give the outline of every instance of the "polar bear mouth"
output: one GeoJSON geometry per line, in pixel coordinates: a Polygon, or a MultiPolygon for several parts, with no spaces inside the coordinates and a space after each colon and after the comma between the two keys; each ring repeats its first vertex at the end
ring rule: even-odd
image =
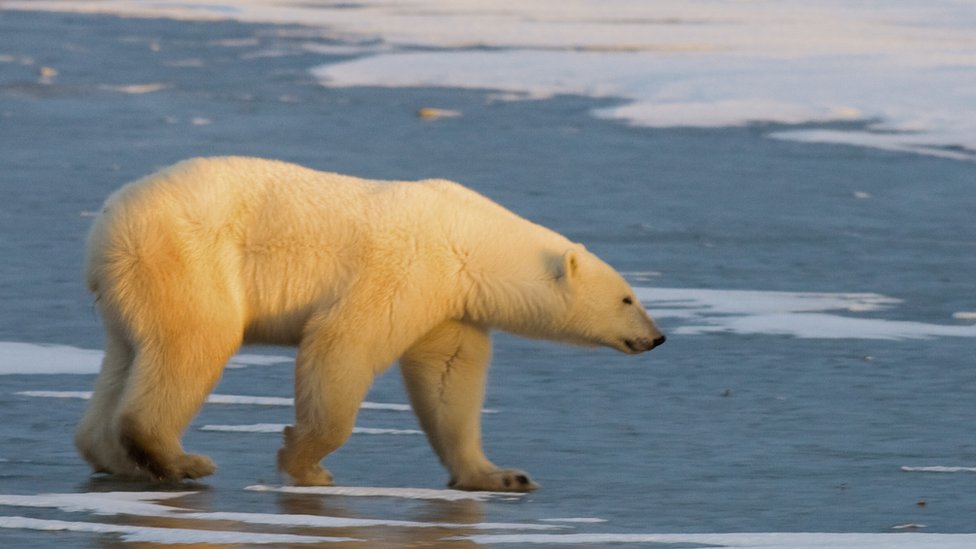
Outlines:
{"type": "Polygon", "coordinates": [[[635,353],[639,353],[648,351],[662,344],[666,341],[666,337],[662,335],[658,338],[654,339],[648,338],[626,339],[623,340],[625,345],[630,352],[635,353]]]}

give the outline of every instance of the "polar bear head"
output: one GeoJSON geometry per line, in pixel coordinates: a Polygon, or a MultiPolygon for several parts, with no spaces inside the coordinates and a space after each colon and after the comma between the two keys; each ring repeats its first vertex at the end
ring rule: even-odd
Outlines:
{"type": "Polygon", "coordinates": [[[522,246],[498,247],[493,241],[477,249],[480,253],[465,254],[460,271],[470,276],[464,286],[468,289],[463,305],[463,320],[489,328],[494,328],[527,337],[565,342],[585,346],[604,346],[629,354],[642,353],[662,344],[666,339],[636,297],[634,291],[617,271],[579,244],[573,243],[560,236],[543,233],[548,243],[530,242],[522,246]]]}
{"type": "Polygon", "coordinates": [[[559,338],[572,343],[609,347],[628,354],[636,354],[650,350],[666,341],[664,336],[636,297],[634,291],[617,271],[580,245],[564,252],[555,265],[557,291],[564,295],[566,307],[559,338]]]}

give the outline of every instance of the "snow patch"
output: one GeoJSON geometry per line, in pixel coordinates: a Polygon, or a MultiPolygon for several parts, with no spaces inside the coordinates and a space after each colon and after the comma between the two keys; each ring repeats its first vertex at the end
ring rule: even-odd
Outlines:
{"type": "MultiPolygon", "coordinates": [[[[289,397],[250,396],[245,395],[210,394],[207,399],[207,404],[240,405],[276,406],[290,407],[294,405],[294,399],[289,397]]],[[[62,391],[40,390],[31,390],[14,393],[22,396],[52,398],[91,399],[92,391],[62,391]]],[[[361,409],[396,411],[411,411],[410,406],[405,404],[383,403],[364,401],[361,405],[361,409]]]]}
{"type": "MultiPolygon", "coordinates": [[[[100,350],[84,349],[65,345],[53,344],[0,341],[0,375],[27,374],[74,374],[85,375],[98,373],[104,353],[100,350]]],[[[292,357],[255,354],[251,353],[240,353],[230,359],[227,367],[259,366],[294,362],[292,357]]]]}
{"type": "Polygon", "coordinates": [[[540,519],[540,521],[547,522],[576,523],[584,523],[589,524],[604,523],[608,520],[599,518],[591,517],[579,517],[577,518],[548,518],[540,519]]]}
{"type": "Polygon", "coordinates": [[[452,537],[448,540],[468,541],[478,544],[507,544],[526,545],[530,544],[571,545],[590,545],[623,544],[628,543],[689,544],[746,549],[820,549],[828,547],[838,549],[967,549],[976,546],[976,534],[929,534],[907,533],[873,534],[867,533],[804,533],[773,532],[769,533],[689,534],[623,534],[605,533],[553,534],[489,534],[452,537]]]}
{"type": "Polygon", "coordinates": [[[0,528],[34,530],[49,532],[56,531],[66,531],[99,534],[110,534],[119,535],[123,541],[162,544],[223,544],[262,545],[271,544],[276,545],[296,543],[301,544],[362,541],[354,538],[313,536],[191,529],[120,525],[116,524],[39,519],[16,516],[0,516],[0,528]]]}
{"type": "Polygon", "coordinates": [[[976,337],[976,325],[948,325],[858,317],[862,313],[885,311],[899,304],[901,300],[873,293],[838,293],[782,292],[637,287],[635,292],[656,319],[671,319],[677,326],[668,332],[679,335],[699,335],[711,333],[786,335],[800,338],[904,340],[943,337],[976,337]]]}
{"type": "Polygon", "coordinates": [[[976,467],[944,466],[902,466],[900,469],[905,472],[945,473],[976,473],[976,467]]]}
{"type": "Polygon", "coordinates": [[[82,349],[64,345],[27,343],[17,342],[0,342],[0,375],[25,374],[90,374],[97,373],[100,367],[103,353],[97,350],[82,349]]]}
{"type": "Polygon", "coordinates": [[[127,94],[138,95],[152,93],[168,89],[173,87],[173,84],[159,83],[151,83],[147,84],[113,85],[104,85],[100,86],[100,89],[127,94]]]}

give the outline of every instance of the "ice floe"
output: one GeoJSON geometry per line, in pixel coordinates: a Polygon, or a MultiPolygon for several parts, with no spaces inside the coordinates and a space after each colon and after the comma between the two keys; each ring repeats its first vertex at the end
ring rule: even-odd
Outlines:
{"type": "MultiPolygon", "coordinates": [[[[8,374],[96,374],[99,370],[103,354],[102,350],[84,349],[65,345],[38,343],[0,341],[0,375],[8,374]]],[[[240,353],[233,356],[228,363],[228,367],[260,366],[294,362],[292,357],[246,353],[240,353]]]]}
{"type": "Polygon", "coordinates": [[[635,288],[636,293],[655,318],[674,325],[668,332],[679,335],[699,335],[717,332],[743,334],[786,335],[801,338],[855,339],[924,339],[940,337],[976,337],[976,324],[939,324],[858,316],[864,313],[876,313],[890,309],[899,304],[901,300],[874,293],[829,293],[661,288],[635,288]]]}
{"type": "MultiPolygon", "coordinates": [[[[516,3],[479,0],[464,2],[362,0],[356,3],[284,2],[273,0],[92,0],[7,0],[5,8],[90,12],[192,19],[219,19],[316,26],[332,41],[345,41],[338,50],[357,57],[319,67],[313,73],[328,86],[434,86],[499,90],[525,98],[569,94],[621,99],[620,105],[599,108],[593,114],[644,126],[733,126],[755,122],[800,123],[844,121],[863,122],[852,129],[777,131],[771,135],[779,139],[846,144],[969,160],[976,160],[976,117],[971,82],[976,66],[976,12],[966,2],[906,0],[885,3],[883,11],[872,4],[826,0],[803,2],[714,2],[595,0],[567,3],[557,0],[516,3]]],[[[245,39],[240,46],[259,47],[245,39]]]]}
{"type": "Polygon", "coordinates": [[[160,501],[174,499],[193,494],[193,492],[101,492],[79,493],[27,494],[0,494],[0,506],[43,508],[59,509],[68,512],[88,512],[99,515],[114,515],[123,514],[153,516],[160,516],[172,513],[176,508],[156,503],[160,501]]]}
{"type": "Polygon", "coordinates": [[[164,83],[149,83],[147,84],[113,85],[104,85],[100,86],[100,89],[128,94],[137,95],[152,93],[172,88],[172,84],[164,83]]]}
{"type": "Polygon", "coordinates": [[[568,518],[544,518],[539,520],[546,522],[577,523],[583,524],[584,523],[604,523],[608,521],[605,519],[593,517],[570,517],[568,518]]]}
{"type": "MultiPolygon", "coordinates": [[[[278,406],[290,407],[294,405],[294,399],[290,397],[280,397],[220,394],[210,394],[207,399],[207,404],[238,405],[278,406]]],[[[91,399],[92,391],[31,390],[15,392],[20,396],[50,398],[91,399]]],[[[361,403],[361,409],[394,411],[406,412],[412,410],[408,404],[389,403],[381,403],[365,401],[361,403]]],[[[492,410],[483,410],[487,413],[492,410]]]]}
{"type": "Polygon", "coordinates": [[[766,533],[744,533],[668,534],[596,533],[540,534],[483,534],[453,537],[449,539],[489,545],[513,544],[519,546],[541,544],[560,546],[579,545],[603,546],[607,544],[687,544],[744,549],[824,549],[969,549],[976,546],[976,534],[928,534],[906,533],[877,534],[873,533],[806,533],[770,532],[766,533]]]}
{"type": "Polygon", "coordinates": [[[98,534],[110,534],[119,535],[123,541],[159,544],[202,544],[267,545],[302,544],[361,541],[355,538],[317,536],[196,529],[135,526],[118,524],[40,519],[18,516],[0,516],[0,528],[34,530],[48,532],[65,531],[98,534]]]}
{"type": "Polygon", "coordinates": [[[64,345],[27,343],[21,342],[0,342],[0,375],[11,374],[90,374],[98,372],[103,355],[102,351],[78,348],[64,345]]]}
{"type": "Polygon", "coordinates": [[[901,470],[905,472],[943,473],[976,473],[976,467],[948,466],[902,466],[901,470]]]}

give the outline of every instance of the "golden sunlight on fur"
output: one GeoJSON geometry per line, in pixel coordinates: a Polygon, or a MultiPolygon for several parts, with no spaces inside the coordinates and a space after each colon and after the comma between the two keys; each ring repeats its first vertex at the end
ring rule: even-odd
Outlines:
{"type": "Polygon", "coordinates": [[[375,376],[399,359],[411,402],[432,447],[450,474],[450,485],[459,489],[526,491],[537,487],[524,471],[496,468],[481,448],[480,414],[491,347],[489,332],[494,328],[525,336],[613,348],[626,353],[646,352],[665,340],[621,276],[584,247],[516,215],[475,192],[448,181],[394,182],[365,180],[268,160],[231,157],[187,160],[124,187],[108,198],[89,235],[85,273],[105,325],[106,353],[91,403],[76,432],[76,447],[95,470],[125,476],[171,481],[210,475],[216,468],[208,457],[184,453],[180,436],[220,377],[225,364],[243,343],[297,345],[295,425],[286,429],[277,464],[298,485],[325,485],[334,481],[319,462],[343,444],[352,432],[358,408],[375,376]]]}

